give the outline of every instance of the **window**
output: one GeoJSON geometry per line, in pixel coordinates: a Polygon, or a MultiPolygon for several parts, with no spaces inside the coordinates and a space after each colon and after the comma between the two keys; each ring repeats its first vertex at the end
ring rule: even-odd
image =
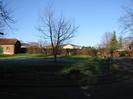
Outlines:
{"type": "Polygon", "coordinates": [[[10,47],[6,47],[6,51],[9,52],[10,51],[10,47]]]}

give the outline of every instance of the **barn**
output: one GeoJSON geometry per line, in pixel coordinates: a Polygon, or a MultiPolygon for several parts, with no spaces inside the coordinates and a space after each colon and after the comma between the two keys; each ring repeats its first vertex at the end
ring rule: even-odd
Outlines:
{"type": "Polygon", "coordinates": [[[21,51],[21,45],[20,41],[14,38],[0,38],[0,54],[4,54],[11,55],[18,53],[21,51]]]}

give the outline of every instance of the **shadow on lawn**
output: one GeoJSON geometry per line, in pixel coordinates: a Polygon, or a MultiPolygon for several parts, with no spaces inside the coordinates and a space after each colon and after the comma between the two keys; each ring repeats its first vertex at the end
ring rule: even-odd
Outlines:
{"type": "Polygon", "coordinates": [[[49,62],[43,62],[45,61],[35,62],[33,60],[32,64],[30,61],[29,63],[24,61],[12,61],[2,62],[1,60],[0,71],[0,98],[9,99],[7,98],[20,99],[56,99],[54,98],[61,99],[88,99],[89,97],[84,94],[84,93],[77,84],[73,81],[67,79],[62,76],[59,72],[63,68],[64,64],[67,66],[71,65],[73,63],[57,62],[59,63],[49,62]]]}
{"type": "MultiPolygon", "coordinates": [[[[129,79],[117,82],[114,82],[110,81],[111,79],[108,75],[105,79],[101,79],[103,84],[99,84],[99,81],[98,83],[91,92],[91,97],[82,90],[79,85],[75,81],[67,79],[59,72],[65,67],[73,66],[74,62],[73,61],[69,62],[64,61],[55,63],[50,61],[44,61],[44,59],[35,60],[37,59],[30,60],[32,59],[25,60],[21,59],[23,60],[0,60],[0,98],[5,99],[9,98],[18,99],[56,99],[54,98],[61,99],[133,99],[133,94],[132,96],[133,88],[133,79],[129,79]],[[110,80],[108,81],[112,83],[108,83],[103,80],[110,80]]],[[[118,63],[118,61],[120,61],[120,66],[124,66],[125,67],[125,62],[127,63],[129,64],[129,59],[128,62],[125,61],[123,64],[123,60],[117,60],[114,62],[118,63]]],[[[106,70],[103,66],[102,72],[108,72],[108,68],[106,68],[106,70]]],[[[129,65],[127,68],[128,71],[129,66],[131,71],[133,68],[131,65],[129,65]]],[[[104,62],[100,62],[101,65],[106,64],[106,61],[102,61],[104,62]]],[[[130,64],[133,64],[131,59],[130,63],[131,62],[130,64]]],[[[93,70],[93,67],[89,69],[93,70]]],[[[92,63],[94,65],[93,60],[92,63]]],[[[88,65],[91,66],[91,64],[88,65]]],[[[122,71],[125,72],[125,71],[126,70],[122,71]]]]}
{"type": "Polygon", "coordinates": [[[111,72],[113,72],[113,76],[108,76],[103,78],[102,81],[103,84],[99,84],[95,86],[95,90],[93,91],[92,96],[91,98],[94,99],[133,99],[133,74],[132,76],[133,72],[133,59],[131,58],[117,58],[119,59],[114,59],[113,62],[114,67],[115,65],[114,71],[111,72]],[[113,81],[112,77],[114,76],[116,77],[114,81],[113,81]],[[108,84],[105,80],[105,79],[108,80],[108,84]]]}

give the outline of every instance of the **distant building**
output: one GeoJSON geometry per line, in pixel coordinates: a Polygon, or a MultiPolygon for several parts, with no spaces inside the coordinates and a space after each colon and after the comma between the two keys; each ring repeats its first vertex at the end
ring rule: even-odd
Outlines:
{"type": "Polygon", "coordinates": [[[27,53],[27,51],[30,46],[30,44],[26,43],[21,43],[21,53],[27,53]]]}
{"type": "Polygon", "coordinates": [[[21,43],[21,48],[27,48],[31,45],[30,44],[26,43],[21,43]]]}
{"type": "Polygon", "coordinates": [[[123,39],[123,49],[126,51],[131,51],[132,50],[133,42],[133,37],[129,36],[131,37],[127,37],[123,39]]]}
{"type": "Polygon", "coordinates": [[[71,44],[64,44],[66,45],[62,45],[62,48],[66,50],[66,55],[76,54],[82,47],[77,45],[71,44]]]}
{"type": "Polygon", "coordinates": [[[129,43],[127,48],[129,51],[133,51],[133,42],[129,43]]]}
{"type": "Polygon", "coordinates": [[[64,46],[63,44],[63,49],[81,49],[82,47],[77,45],[71,44],[65,44],[64,46]]]}
{"type": "Polygon", "coordinates": [[[20,41],[14,38],[0,38],[0,54],[5,54],[12,55],[20,52],[21,50],[21,45],[20,41]]]}

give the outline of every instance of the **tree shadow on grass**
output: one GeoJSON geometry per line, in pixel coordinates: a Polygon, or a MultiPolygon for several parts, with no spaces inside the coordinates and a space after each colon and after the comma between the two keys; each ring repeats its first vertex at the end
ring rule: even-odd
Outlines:
{"type": "Polygon", "coordinates": [[[52,63],[45,63],[40,65],[35,63],[32,66],[32,63],[29,64],[25,63],[22,64],[22,63],[17,62],[13,61],[15,62],[3,63],[1,64],[0,69],[0,98],[9,99],[7,98],[20,99],[56,99],[54,98],[61,99],[89,99],[89,97],[85,95],[83,91],[81,90],[79,86],[75,84],[76,83],[72,81],[64,78],[58,73],[63,67],[61,65],[65,63],[56,63],[58,64],[52,63]]]}
{"type": "Polygon", "coordinates": [[[99,85],[97,86],[96,87],[93,94],[92,95],[91,99],[133,99],[133,93],[132,95],[133,89],[133,81],[121,81],[123,82],[118,82],[110,84],[99,85]]]}

